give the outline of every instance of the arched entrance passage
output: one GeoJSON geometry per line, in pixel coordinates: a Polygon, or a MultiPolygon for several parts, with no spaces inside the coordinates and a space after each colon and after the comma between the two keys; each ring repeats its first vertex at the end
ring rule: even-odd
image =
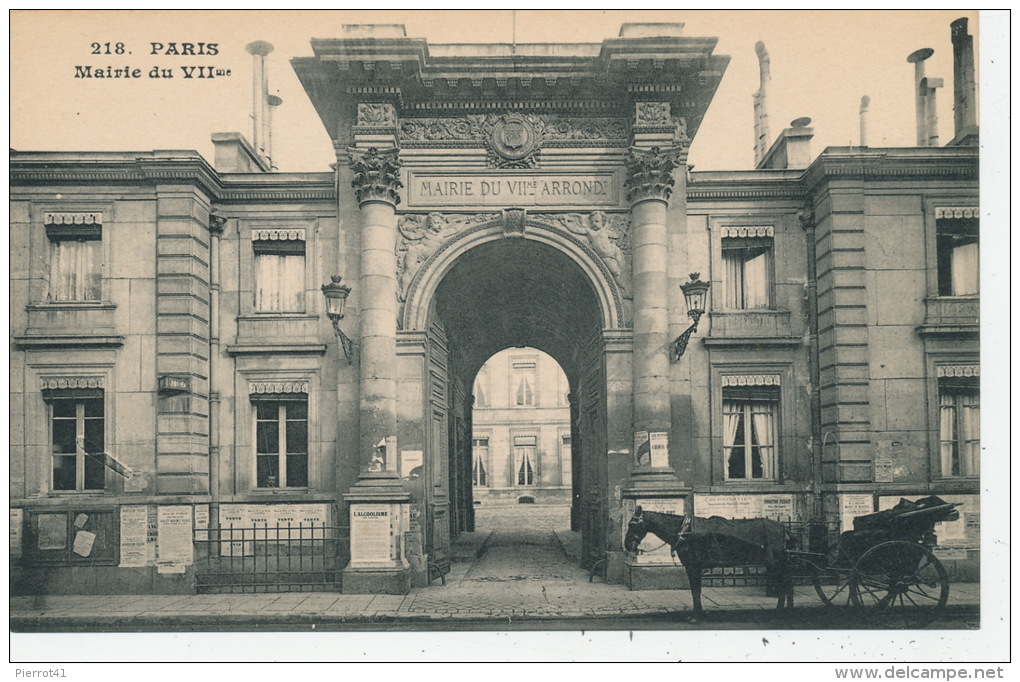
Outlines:
{"type": "MultiPolygon", "coordinates": [[[[471,394],[477,372],[489,357],[505,348],[529,346],[545,351],[558,362],[567,376],[571,397],[571,435],[573,456],[572,525],[582,533],[584,564],[600,560],[607,543],[607,477],[606,462],[607,403],[604,330],[617,324],[619,293],[578,245],[567,240],[555,246],[553,238],[503,237],[498,227],[465,237],[460,244],[426,263],[408,296],[403,337],[421,347],[423,401],[420,406],[426,482],[417,516],[424,529],[426,549],[434,563],[446,568],[450,538],[463,531],[473,530],[471,471],[471,394]]],[[[402,403],[401,411],[411,418],[414,405],[402,403]]]]}

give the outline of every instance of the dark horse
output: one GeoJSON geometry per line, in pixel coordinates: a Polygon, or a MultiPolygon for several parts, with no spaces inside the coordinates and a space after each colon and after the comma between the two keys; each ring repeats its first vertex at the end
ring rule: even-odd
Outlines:
{"type": "Polygon", "coordinates": [[[778,593],[777,608],[793,608],[793,582],[787,549],[791,547],[791,538],[785,527],[777,521],[762,518],[734,520],[719,517],[695,518],[642,510],[639,505],[630,521],[624,545],[627,551],[635,553],[646,534],[651,533],[669,545],[686,570],[690,583],[695,617],[702,613],[701,592],[703,570],[716,567],[747,565],[764,565],[769,586],[778,593]]]}

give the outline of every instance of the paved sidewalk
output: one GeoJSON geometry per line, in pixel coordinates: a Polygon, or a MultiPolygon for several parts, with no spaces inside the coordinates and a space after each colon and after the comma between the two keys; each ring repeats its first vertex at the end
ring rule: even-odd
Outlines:
{"type": "MultiPolygon", "coordinates": [[[[185,624],[197,629],[246,625],[261,629],[277,624],[379,623],[381,629],[394,620],[421,622],[424,628],[441,628],[444,621],[479,621],[480,629],[498,629],[498,623],[533,620],[541,630],[541,621],[565,619],[605,619],[610,630],[610,622],[690,611],[693,604],[688,590],[629,591],[625,586],[605,584],[597,577],[593,583],[570,555],[578,553],[578,534],[554,529],[563,519],[550,517],[543,522],[520,523],[520,513],[488,519],[484,531],[460,536],[453,552],[454,562],[443,586],[438,579],[430,587],[412,589],[408,595],[345,595],[337,593],[217,594],[172,596],[150,595],[63,595],[10,598],[11,630],[46,630],[49,622],[54,628],[143,630],[185,624]]],[[[763,588],[704,588],[703,601],[707,611],[763,611],[775,609],[775,599],[764,596],[763,588]]],[[[952,584],[950,596],[951,606],[979,604],[978,584],[952,584]]],[[[797,587],[797,607],[815,609],[823,606],[810,586],[797,587]]]]}

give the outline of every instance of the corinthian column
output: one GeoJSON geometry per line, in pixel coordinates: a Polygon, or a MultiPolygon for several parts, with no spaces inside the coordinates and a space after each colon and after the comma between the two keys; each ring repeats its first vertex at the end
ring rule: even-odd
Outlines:
{"type": "Polygon", "coordinates": [[[361,212],[361,267],[359,287],[360,337],[360,446],[362,473],[396,475],[397,455],[393,439],[389,449],[377,447],[380,442],[395,438],[397,431],[396,402],[396,323],[398,311],[395,252],[397,235],[395,208],[400,201],[398,192],[402,187],[399,177],[400,159],[396,148],[380,150],[373,147],[366,149],[348,149],[350,165],[354,173],[352,184],[361,212]]]}
{"type": "MultiPolygon", "coordinates": [[[[671,430],[671,415],[668,348],[669,314],[667,224],[667,206],[674,184],[673,171],[680,164],[679,150],[654,148],[648,149],[632,148],[626,162],[627,172],[625,187],[628,200],[631,204],[631,216],[633,255],[633,303],[634,431],[639,434],[669,434],[671,430]]],[[[650,437],[650,443],[635,442],[635,467],[639,469],[660,469],[668,467],[668,452],[661,452],[666,445],[661,435],[650,437]]]]}

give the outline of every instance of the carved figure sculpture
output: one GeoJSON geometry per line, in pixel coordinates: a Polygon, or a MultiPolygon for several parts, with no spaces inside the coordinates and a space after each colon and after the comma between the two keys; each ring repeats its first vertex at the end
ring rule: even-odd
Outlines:
{"type": "Polygon", "coordinates": [[[448,236],[449,221],[443,214],[434,212],[426,215],[406,215],[398,224],[398,229],[403,237],[398,253],[399,300],[405,300],[406,293],[415,274],[422,264],[440,245],[448,236]]]}
{"type": "Polygon", "coordinates": [[[572,233],[586,238],[593,251],[601,258],[612,275],[621,291],[629,298],[627,294],[630,276],[629,269],[629,260],[626,253],[627,243],[626,231],[615,226],[609,215],[602,211],[596,211],[589,214],[564,214],[561,218],[562,224],[572,233]]]}

